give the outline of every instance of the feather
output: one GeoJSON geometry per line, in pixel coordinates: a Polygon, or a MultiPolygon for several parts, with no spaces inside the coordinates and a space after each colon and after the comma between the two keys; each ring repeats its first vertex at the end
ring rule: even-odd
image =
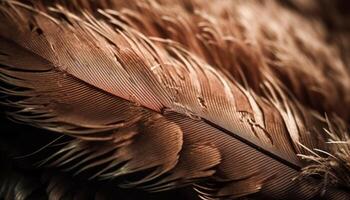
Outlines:
{"type": "MultiPolygon", "coordinates": [[[[79,11],[74,3],[69,6],[57,5],[50,7],[40,2],[28,4],[10,0],[0,4],[0,80],[6,84],[0,91],[8,97],[3,103],[13,109],[8,115],[14,120],[66,135],[71,138],[54,153],[41,161],[38,166],[66,171],[95,181],[114,180],[121,187],[134,187],[148,191],[155,192],[193,185],[203,199],[234,199],[244,197],[255,199],[348,199],[350,195],[344,188],[349,189],[349,176],[342,177],[343,173],[350,174],[347,144],[328,145],[327,141],[342,140],[348,136],[345,127],[340,135],[332,128],[331,123],[307,106],[312,103],[300,103],[299,88],[294,78],[300,73],[310,81],[312,86],[338,88],[345,93],[349,79],[342,64],[334,68],[336,76],[342,77],[340,82],[323,84],[326,74],[321,73],[322,69],[314,68],[322,74],[317,78],[308,71],[300,72],[296,68],[291,75],[286,74],[291,67],[280,71],[261,63],[261,52],[251,55],[249,47],[242,43],[228,48],[218,45],[226,43],[220,30],[215,29],[216,22],[207,21],[199,24],[199,38],[195,38],[190,29],[167,35],[166,25],[158,30],[152,27],[153,16],[158,16],[157,4],[142,4],[150,17],[144,21],[132,11],[95,10],[93,5],[85,1],[84,7],[92,11],[79,11]],[[287,77],[291,85],[292,94],[288,94],[279,77],[287,77]],[[315,159],[316,151],[335,156],[331,162],[319,156],[315,159]],[[233,52],[241,52],[242,58],[224,60],[233,52]],[[190,34],[187,42],[175,36],[190,34]],[[331,163],[336,167],[320,170],[331,163]],[[329,173],[333,178],[327,182],[329,173]]],[[[66,192],[59,177],[52,182],[60,186],[49,192],[51,198],[63,199],[66,192]]],[[[180,18],[175,22],[164,16],[164,20],[172,26],[189,27],[180,18]]],[[[317,55],[330,54],[327,49],[317,55]]],[[[206,15],[200,14],[199,19],[204,19],[206,15]]],[[[285,48],[293,49],[293,44],[285,48]]],[[[300,62],[309,62],[298,58],[300,62]]]]}

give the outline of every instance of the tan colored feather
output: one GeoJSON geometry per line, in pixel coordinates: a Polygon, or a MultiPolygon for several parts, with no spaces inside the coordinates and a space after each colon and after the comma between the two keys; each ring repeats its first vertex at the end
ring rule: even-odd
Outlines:
{"type": "MultiPolygon", "coordinates": [[[[226,36],[225,25],[229,24],[224,17],[220,26],[220,9],[206,8],[216,19],[204,14],[183,14],[187,19],[162,16],[160,22],[154,18],[160,15],[159,4],[154,2],[137,4],[141,10],[149,12],[145,21],[133,11],[98,11],[100,15],[87,11],[73,13],[63,6],[47,7],[39,2],[33,6],[14,1],[7,1],[0,6],[0,81],[20,88],[2,88],[3,93],[24,98],[6,104],[18,109],[9,115],[16,120],[63,133],[75,138],[41,164],[46,166],[61,168],[78,173],[88,173],[91,178],[102,179],[121,178],[120,186],[137,187],[152,191],[160,191],[194,183],[204,179],[221,187],[203,186],[200,192],[204,198],[224,199],[244,197],[276,199],[312,199],[322,194],[328,199],[349,198],[350,194],[334,186],[350,187],[347,181],[340,181],[321,192],[323,186],[316,177],[296,179],[303,167],[311,167],[299,158],[298,154],[307,155],[309,149],[320,149],[325,152],[330,150],[326,140],[330,138],[322,130],[329,125],[309,108],[305,107],[290,95],[285,94],[284,87],[276,76],[285,77],[289,69],[294,69],[287,85],[291,84],[291,90],[300,100],[298,83],[294,83],[296,74],[301,73],[316,87],[335,87],[341,90],[348,86],[348,78],[341,63],[334,68],[336,76],[342,77],[339,82],[324,84],[322,79],[328,76],[315,66],[315,71],[320,73],[319,78],[308,71],[302,72],[294,65],[279,71],[268,65],[266,54],[281,55],[281,60],[286,55],[303,63],[309,63],[293,53],[284,55],[279,42],[266,47],[258,41],[251,41],[255,47],[252,53],[245,39],[258,38],[261,30],[251,30],[247,28],[261,28],[260,20],[253,25],[244,20],[251,21],[248,8],[258,10],[265,6],[273,11],[276,5],[272,3],[249,7],[243,3],[230,17],[237,16],[247,35],[238,36],[237,44],[226,36]],[[154,28],[152,22],[163,23],[184,28],[184,34],[180,28],[165,29],[169,25],[159,24],[160,30],[154,28]],[[199,26],[192,30],[188,23],[193,15],[199,26]],[[235,53],[239,54],[234,60],[226,59],[235,53]],[[191,38],[184,38],[186,32],[191,38]],[[161,33],[168,34],[163,39],[161,33]],[[269,52],[275,48],[277,52],[269,52]]],[[[296,50],[293,41],[287,49],[296,50]]],[[[328,49],[319,55],[329,55],[328,49]]],[[[336,170],[346,169],[346,164],[336,170]]],[[[294,21],[293,15],[286,13],[294,21]]]]}

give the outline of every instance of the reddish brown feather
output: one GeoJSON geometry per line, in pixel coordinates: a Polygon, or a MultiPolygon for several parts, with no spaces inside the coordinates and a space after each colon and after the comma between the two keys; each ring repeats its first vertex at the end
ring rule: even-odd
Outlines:
{"type": "MultiPolygon", "coordinates": [[[[313,178],[294,179],[308,163],[300,160],[297,154],[308,154],[315,148],[330,151],[329,146],[324,142],[330,137],[322,130],[328,126],[325,120],[285,93],[278,77],[288,77],[291,91],[300,100],[301,85],[296,80],[296,74],[306,77],[312,86],[324,88],[340,88],[339,96],[348,86],[348,76],[341,73],[345,70],[341,63],[333,68],[336,77],[341,77],[339,82],[324,84],[324,78],[329,76],[316,67],[317,76],[294,66],[278,71],[267,61],[272,57],[284,53],[282,47],[274,43],[266,49],[259,39],[254,49],[244,42],[246,38],[256,37],[248,34],[258,33],[248,28],[261,28],[260,21],[253,25],[240,24],[249,30],[242,31],[240,26],[232,26],[238,30],[226,30],[229,16],[248,21],[250,16],[240,16],[239,9],[248,9],[245,4],[237,7],[237,13],[224,15],[222,21],[216,21],[203,14],[193,15],[192,11],[184,12],[187,22],[181,18],[171,17],[156,18],[164,13],[156,6],[162,5],[167,8],[166,4],[139,4],[138,9],[147,11],[149,17],[144,21],[133,11],[98,11],[104,16],[87,12],[73,13],[61,5],[50,9],[39,3],[32,7],[12,0],[1,5],[0,32],[1,39],[0,80],[27,90],[21,91],[3,88],[3,93],[28,98],[7,104],[20,109],[11,115],[14,119],[44,128],[61,132],[76,138],[43,163],[51,167],[63,167],[80,173],[89,169],[93,178],[113,178],[145,171],[145,176],[137,180],[125,178],[128,182],[120,182],[124,186],[136,186],[152,191],[175,188],[206,178],[222,187],[208,187],[201,192],[203,198],[235,198],[254,194],[252,198],[287,199],[308,199],[318,196],[323,185],[313,178]],[[238,43],[225,37],[230,33],[237,37],[238,43]],[[191,18],[198,23],[198,27],[188,27],[191,18]],[[228,55],[239,54],[231,60],[228,55]],[[202,160],[202,156],[208,156],[208,161],[202,160]],[[191,33],[189,38],[180,36],[191,33]],[[183,30],[171,26],[189,28],[183,30]],[[271,52],[276,47],[279,52],[271,52]]],[[[332,187],[337,186],[350,187],[346,182],[335,181],[326,192],[327,198],[347,198],[349,194],[332,187]]],[[[251,11],[266,7],[272,10],[278,6],[272,2],[265,5],[251,5],[251,11]]],[[[218,19],[222,8],[217,10],[200,5],[218,19]]],[[[289,57],[303,63],[310,62],[307,58],[297,58],[292,51],[289,57]]],[[[318,55],[332,55],[330,51],[323,49],[318,55]]],[[[348,172],[347,165],[342,165],[339,169],[348,172]]],[[[332,109],[337,110],[333,101],[329,99],[332,109]]],[[[304,92],[314,98],[312,91],[308,90],[304,92]]],[[[294,20],[289,12],[284,15],[294,20]]],[[[288,46],[293,50],[295,43],[288,46]]],[[[310,49],[304,49],[306,56],[310,49]]],[[[347,120],[346,113],[340,113],[347,120]]],[[[314,106],[312,102],[302,101],[314,106]]]]}

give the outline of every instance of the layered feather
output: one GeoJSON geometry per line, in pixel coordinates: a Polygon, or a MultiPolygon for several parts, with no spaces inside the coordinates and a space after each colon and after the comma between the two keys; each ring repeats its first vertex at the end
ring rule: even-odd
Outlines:
{"type": "MultiPolygon", "coordinates": [[[[323,173],[316,177],[299,176],[302,168],[306,167],[304,172],[310,171],[310,163],[300,159],[298,155],[310,156],[315,148],[335,154],[342,147],[338,144],[334,151],[326,142],[330,138],[324,128],[330,127],[326,120],[285,93],[276,75],[284,76],[286,71],[274,70],[268,66],[255,67],[262,63],[254,57],[230,59],[220,52],[233,55],[225,46],[215,46],[216,50],[209,44],[218,44],[222,36],[211,29],[216,23],[208,20],[194,29],[203,37],[188,38],[189,42],[183,41],[184,37],[175,37],[186,33],[190,36],[191,31],[167,33],[167,25],[159,25],[158,31],[152,27],[158,15],[157,3],[141,8],[157,14],[146,18],[151,22],[136,17],[135,24],[126,19],[134,12],[103,10],[73,12],[64,6],[48,7],[41,3],[25,4],[15,1],[5,1],[0,8],[0,80],[7,84],[1,91],[9,96],[5,104],[16,109],[9,115],[15,120],[68,135],[73,138],[53,155],[42,161],[40,166],[63,169],[78,174],[84,174],[91,179],[118,179],[118,185],[124,187],[136,187],[150,191],[160,191],[197,183],[196,187],[202,197],[208,199],[227,199],[247,197],[254,199],[310,199],[314,198],[335,199],[348,199],[350,194],[340,188],[349,186],[348,177],[341,181],[331,181],[325,188],[322,181],[323,173]],[[212,39],[202,38],[211,34],[212,39]]],[[[344,82],[325,84],[307,71],[301,74],[317,86],[340,88],[339,97],[346,91],[348,76],[343,74],[344,68],[341,64],[334,69],[344,82]]],[[[340,160],[334,159],[339,165],[335,172],[349,173],[347,153],[343,153],[340,160]]],[[[231,52],[244,51],[243,55],[252,56],[244,43],[236,46],[231,52]]],[[[256,53],[257,59],[261,53],[274,48],[270,46],[256,53]]],[[[291,91],[299,91],[300,85],[291,91]]],[[[222,44],[233,41],[225,39],[222,44]]],[[[189,25],[183,24],[179,27],[185,28],[189,25]]],[[[294,74],[288,80],[296,79],[294,74]]],[[[172,21],[163,16],[162,20],[172,21]]],[[[342,175],[335,173],[335,178],[342,175]]],[[[321,79],[327,75],[322,73],[321,79]]],[[[204,20],[198,15],[199,20],[204,20]]]]}

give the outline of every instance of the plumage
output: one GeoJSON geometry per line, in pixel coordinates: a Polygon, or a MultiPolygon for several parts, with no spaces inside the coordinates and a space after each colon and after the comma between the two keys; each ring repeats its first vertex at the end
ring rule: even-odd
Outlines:
{"type": "MultiPolygon", "coordinates": [[[[60,173],[49,173],[41,182],[49,199],[110,199],[115,192],[111,187],[131,188],[151,192],[159,192],[189,186],[193,187],[202,199],[349,199],[350,177],[349,143],[348,124],[350,111],[340,106],[349,104],[350,75],[348,69],[335,48],[327,46],[323,33],[308,27],[314,23],[305,20],[272,1],[257,2],[225,1],[216,7],[199,1],[180,1],[174,6],[171,1],[119,1],[77,1],[56,3],[39,1],[27,2],[7,0],[0,3],[0,80],[3,84],[0,89],[4,97],[0,101],[8,108],[8,116],[13,120],[57,133],[66,139],[60,143],[55,141],[41,150],[51,152],[28,165],[39,170],[55,170],[60,173]],[[89,187],[107,182],[108,193],[100,192],[101,186],[84,193],[85,189],[79,189],[81,181],[89,187]],[[264,9],[268,9],[257,19],[253,13],[264,9]],[[263,24],[278,15],[282,15],[283,19],[277,19],[268,24],[263,24]],[[74,191],[64,182],[71,182],[74,191]],[[290,23],[282,25],[287,18],[290,23]]],[[[10,182],[5,182],[0,193],[5,199],[11,193],[28,198],[37,188],[19,189],[10,182]]],[[[9,169],[16,179],[24,179],[27,175],[19,175],[9,169]]]]}

